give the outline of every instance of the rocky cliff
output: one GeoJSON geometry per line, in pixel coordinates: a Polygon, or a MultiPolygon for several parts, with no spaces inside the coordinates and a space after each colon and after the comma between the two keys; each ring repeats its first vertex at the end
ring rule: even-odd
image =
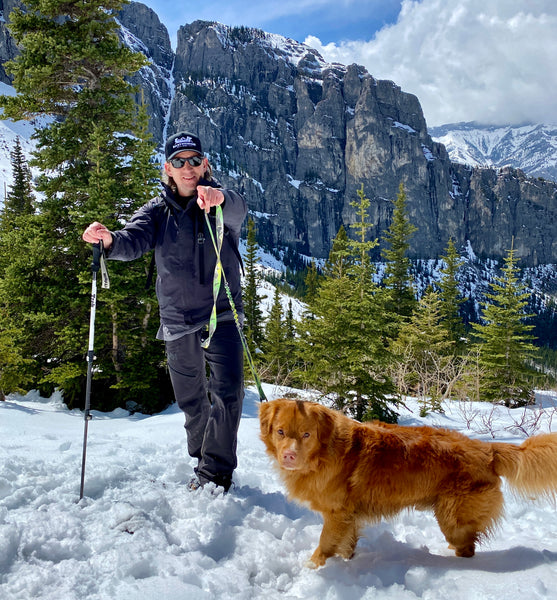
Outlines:
{"type": "MultiPolygon", "coordinates": [[[[360,65],[326,64],[317,52],[302,44],[258,30],[199,21],[180,27],[175,53],[171,51],[168,34],[153,11],[134,2],[120,14],[123,40],[147,55],[152,63],[138,75],[152,116],[152,128],[157,140],[181,128],[199,133],[219,179],[244,193],[257,226],[260,244],[270,248],[290,248],[302,254],[320,258],[325,257],[341,224],[348,228],[356,219],[352,203],[361,185],[371,202],[372,236],[380,238],[391,219],[393,204],[401,181],[407,193],[410,218],[419,229],[410,241],[413,258],[434,258],[442,254],[451,236],[460,247],[469,243],[479,257],[502,258],[513,241],[522,266],[557,263],[557,184],[533,179],[516,170],[476,169],[451,162],[444,146],[430,139],[418,98],[402,91],[394,82],[377,80],[360,65]]],[[[10,54],[0,40],[0,56],[10,54]]]]}
{"type": "Polygon", "coordinates": [[[301,253],[324,258],[341,223],[348,227],[355,219],[352,204],[361,185],[371,202],[372,235],[378,238],[390,222],[393,202],[402,181],[407,192],[409,216],[418,229],[412,240],[411,255],[417,258],[435,257],[443,252],[450,236],[462,247],[469,241],[478,256],[503,257],[512,242],[524,266],[557,262],[556,219],[557,185],[529,178],[517,170],[472,169],[451,162],[444,147],[430,139],[418,98],[402,91],[394,82],[377,80],[362,67],[326,64],[314,50],[285,38],[246,28],[230,28],[216,23],[196,22],[180,28],[174,70],[176,88],[170,115],[169,129],[191,128],[202,136],[225,182],[242,188],[265,241],[272,246],[290,245],[301,253]]]}
{"type": "Polygon", "coordinates": [[[0,0],[0,81],[4,83],[11,83],[10,77],[7,75],[3,65],[8,60],[15,57],[18,51],[14,40],[8,31],[7,24],[8,16],[14,7],[21,6],[21,2],[18,0],[0,0]]]}
{"type": "Polygon", "coordinates": [[[121,26],[121,35],[123,42],[135,50],[144,53],[149,61],[149,66],[145,67],[132,78],[132,82],[140,87],[143,93],[138,95],[137,99],[138,103],[145,102],[150,116],[150,129],[157,141],[161,143],[165,132],[166,116],[169,112],[173,91],[172,73],[174,58],[167,29],[161,22],[153,10],[140,3],[130,3],[123,8],[119,15],[119,19],[121,26]]]}

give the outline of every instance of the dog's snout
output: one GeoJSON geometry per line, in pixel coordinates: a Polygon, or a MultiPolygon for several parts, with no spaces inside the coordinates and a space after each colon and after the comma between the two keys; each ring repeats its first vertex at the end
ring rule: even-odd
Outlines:
{"type": "Polygon", "coordinates": [[[290,449],[286,449],[288,450],[284,450],[282,455],[283,465],[287,467],[295,464],[297,455],[295,451],[290,449]]]}

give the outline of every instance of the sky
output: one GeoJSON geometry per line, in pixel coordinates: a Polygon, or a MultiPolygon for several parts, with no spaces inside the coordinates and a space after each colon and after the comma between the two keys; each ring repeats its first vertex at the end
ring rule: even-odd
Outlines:
{"type": "Polygon", "coordinates": [[[218,21],[226,25],[255,27],[306,43],[317,49],[327,61],[363,65],[375,78],[392,80],[406,92],[415,94],[419,99],[429,126],[468,121],[497,125],[533,123],[557,124],[557,104],[555,97],[557,80],[557,2],[552,0],[303,0],[259,3],[243,0],[214,0],[208,3],[179,3],[166,0],[145,0],[145,4],[153,8],[168,29],[174,46],[178,27],[198,19],[218,21]]]}

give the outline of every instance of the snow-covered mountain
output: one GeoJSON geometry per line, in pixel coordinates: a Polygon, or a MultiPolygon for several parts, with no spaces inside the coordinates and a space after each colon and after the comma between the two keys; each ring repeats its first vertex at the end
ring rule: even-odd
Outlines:
{"type": "Polygon", "coordinates": [[[509,166],[523,170],[527,175],[557,181],[557,126],[538,124],[518,126],[488,126],[472,122],[451,124],[429,128],[429,132],[433,139],[445,145],[452,161],[480,167],[502,167],[509,166]]]}

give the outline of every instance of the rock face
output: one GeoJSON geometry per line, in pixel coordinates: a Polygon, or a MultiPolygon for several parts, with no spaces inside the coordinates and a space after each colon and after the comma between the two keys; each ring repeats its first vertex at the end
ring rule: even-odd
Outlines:
{"type": "Polygon", "coordinates": [[[555,240],[557,187],[554,183],[527,178],[518,170],[471,169],[451,162],[444,146],[431,140],[417,97],[403,92],[393,82],[376,80],[362,66],[327,65],[313,49],[281,37],[246,28],[229,28],[215,23],[197,22],[180,28],[174,70],[176,89],[170,115],[169,129],[188,128],[200,133],[222,178],[243,190],[266,244],[273,247],[289,245],[301,253],[317,257],[325,257],[341,224],[347,227],[356,220],[352,203],[361,185],[371,202],[372,237],[378,237],[390,223],[393,203],[401,181],[407,192],[409,216],[418,229],[412,239],[411,254],[413,258],[432,258],[442,254],[451,236],[460,247],[469,242],[478,256],[501,258],[513,243],[523,266],[557,262],[557,244],[555,240]]]}
{"type": "Polygon", "coordinates": [[[21,2],[18,0],[0,0],[0,13],[2,17],[0,20],[0,82],[11,84],[11,80],[4,67],[4,63],[17,55],[18,51],[15,41],[9,32],[6,23],[9,13],[16,7],[21,6],[21,2]]]}
{"type": "Polygon", "coordinates": [[[124,6],[119,15],[122,41],[132,48],[146,55],[150,62],[149,66],[145,67],[131,79],[132,83],[138,86],[144,93],[137,98],[138,103],[145,102],[150,116],[150,129],[156,141],[160,143],[164,136],[166,117],[169,110],[173,92],[171,80],[174,57],[169,38],[168,32],[154,11],[142,4],[132,3],[124,6]]]}
{"type": "MultiPolygon", "coordinates": [[[[318,258],[326,257],[341,224],[348,228],[355,220],[354,202],[362,185],[370,203],[371,236],[378,239],[391,222],[393,204],[402,181],[407,195],[410,220],[419,228],[411,240],[411,258],[435,258],[443,253],[451,237],[459,247],[469,243],[478,257],[501,258],[513,243],[522,266],[557,263],[557,184],[528,178],[520,171],[471,168],[451,162],[445,147],[430,138],[418,99],[402,91],[394,82],[377,80],[359,65],[326,64],[316,51],[292,40],[253,29],[197,21],[179,28],[176,52],[172,52],[167,33],[155,13],[143,5],[133,2],[120,13],[123,40],[149,57],[151,64],[134,79],[141,84],[152,119],[151,125],[157,141],[181,128],[199,134],[219,180],[244,194],[257,227],[259,244],[269,248],[284,248],[318,258]]],[[[9,50],[0,43],[0,54],[7,57],[9,50]]]]}

